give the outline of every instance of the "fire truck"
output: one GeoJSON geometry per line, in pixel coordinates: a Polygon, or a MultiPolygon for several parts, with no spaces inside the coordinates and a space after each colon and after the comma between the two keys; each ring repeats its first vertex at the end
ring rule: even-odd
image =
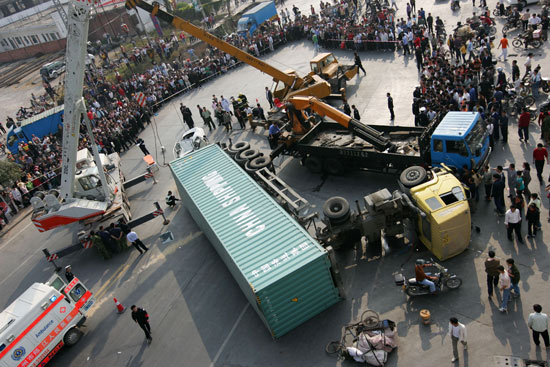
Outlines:
{"type": "Polygon", "coordinates": [[[92,294],[77,277],[67,285],[60,276],[54,275],[45,283],[34,283],[21,295],[4,310],[0,314],[0,367],[28,367],[45,366],[63,346],[73,346],[79,341],[83,334],[80,328],[86,320],[86,316],[94,302],[92,294]]]}

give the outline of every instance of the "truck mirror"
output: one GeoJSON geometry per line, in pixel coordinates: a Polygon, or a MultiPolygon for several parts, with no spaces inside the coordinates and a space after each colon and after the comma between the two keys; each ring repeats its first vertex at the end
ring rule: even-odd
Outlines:
{"type": "Polygon", "coordinates": [[[477,148],[476,146],[475,155],[477,156],[481,156],[482,150],[482,145],[480,144],[478,144],[477,148]]]}

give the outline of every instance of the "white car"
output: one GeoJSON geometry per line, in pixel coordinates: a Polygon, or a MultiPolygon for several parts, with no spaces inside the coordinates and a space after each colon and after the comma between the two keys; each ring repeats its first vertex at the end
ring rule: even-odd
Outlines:
{"type": "Polygon", "coordinates": [[[196,127],[185,132],[180,140],[175,144],[174,149],[174,156],[176,159],[184,156],[209,144],[204,129],[196,127]]]}
{"type": "Polygon", "coordinates": [[[519,5],[522,9],[526,7],[528,5],[535,4],[539,2],[539,0],[504,0],[504,4],[507,6],[517,6],[519,5]]]}

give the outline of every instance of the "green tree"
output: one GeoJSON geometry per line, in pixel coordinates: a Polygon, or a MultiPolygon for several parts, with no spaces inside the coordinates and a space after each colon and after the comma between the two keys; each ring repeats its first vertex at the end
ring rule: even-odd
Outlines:
{"type": "Polygon", "coordinates": [[[8,187],[20,179],[23,173],[19,166],[15,163],[5,160],[0,160],[0,182],[4,187],[8,187]]]}

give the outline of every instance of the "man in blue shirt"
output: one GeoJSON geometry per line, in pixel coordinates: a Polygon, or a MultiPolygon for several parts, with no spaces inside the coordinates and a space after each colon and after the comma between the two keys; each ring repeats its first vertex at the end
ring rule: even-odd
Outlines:
{"type": "Polygon", "coordinates": [[[277,141],[280,134],[280,130],[277,125],[276,122],[272,122],[268,130],[269,132],[268,141],[271,149],[273,149],[277,147],[277,141]]]}

